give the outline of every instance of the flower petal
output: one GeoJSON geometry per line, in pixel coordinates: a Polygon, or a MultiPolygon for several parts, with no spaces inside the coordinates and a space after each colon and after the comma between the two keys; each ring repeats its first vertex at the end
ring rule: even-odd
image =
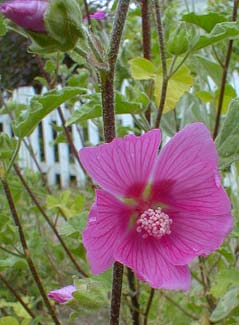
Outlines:
{"type": "Polygon", "coordinates": [[[175,266],[169,263],[164,257],[161,250],[159,240],[152,238],[143,239],[134,229],[121,242],[114,254],[115,260],[127,266],[133,270],[139,278],[149,283],[150,286],[154,288],[162,288],[172,290],[180,289],[183,290],[188,290],[190,286],[190,273],[187,266],[175,266]]]}
{"type": "Polygon", "coordinates": [[[91,266],[92,273],[97,274],[102,272],[111,266],[114,261],[113,254],[118,245],[119,241],[126,232],[131,212],[131,209],[124,204],[109,193],[102,190],[97,190],[96,193],[97,197],[95,202],[91,209],[88,220],[88,224],[86,228],[83,232],[83,243],[87,251],[87,256],[91,266]]]}
{"type": "Polygon", "coordinates": [[[205,215],[188,213],[188,212],[171,211],[169,214],[173,221],[171,228],[171,234],[161,238],[160,243],[163,251],[169,262],[175,265],[181,265],[188,264],[194,257],[202,255],[207,255],[218,248],[222,243],[225,238],[232,229],[233,225],[233,221],[231,215],[215,215],[211,216],[205,215]]]}
{"type": "Polygon", "coordinates": [[[100,145],[96,147],[89,147],[81,149],[80,154],[80,159],[84,167],[94,180],[103,188],[112,193],[138,199],[145,187],[155,162],[160,142],[160,131],[156,129],[139,136],[129,135],[121,139],[119,138],[115,139],[110,143],[100,145]]]}
{"type": "Polygon", "coordinates": [[[172,207],[193,212],[214,215],[220,215],[229,214],[230,210],[230,202],[225,192],[220,183],[220,177],[217,167],[218,157],[214,143],[207,128],[201,123],[193,123],[175,135],[163,149],[156,164],[153,177],[152,194],[152,200],[161,202],[172,207]]]}

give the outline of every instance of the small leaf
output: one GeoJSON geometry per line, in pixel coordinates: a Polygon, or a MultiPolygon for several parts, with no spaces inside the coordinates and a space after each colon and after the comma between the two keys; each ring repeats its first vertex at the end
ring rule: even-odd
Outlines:
{"type": "Polygon", "coordinates": [[[155,67],[152,62],[144,58],[139,57],[129,61],[130,65],[130,70],[133,78],[137,80],[143,80],[150,79],[154,78],[155,72],[155,67]]]}
{"type": "Polygon", "coordinates": [[[219,156],[219,166],[221,170],[231,165],[235,161],[239,160],[239,99],[237,98],[231,102],[230,106],[223,125],[221,130],[219,134],[216,139],[216,144],[219,156]]]}
{"type": "Polygon", "coordinates": [[[237,307],[239,306],[239,287],[235,287],[230,289],[229,290],[219,301],[216,307],[213,311],[210,317],[210,320],[213,322],[217,322],[221,321],[230,315],[233,310],[237,307]]]}
{"type": "Polygon", "coordinates": [[[185,15],[182,18],[183,21],[194,24],[200,27],[209,33],[213,29],[216,24],[223,22],[227,21],[226,20],[225,16],[222,15],[214,12],[208,12],[210,13],[200,15],[193,12],[190,13],[185,15]]]}

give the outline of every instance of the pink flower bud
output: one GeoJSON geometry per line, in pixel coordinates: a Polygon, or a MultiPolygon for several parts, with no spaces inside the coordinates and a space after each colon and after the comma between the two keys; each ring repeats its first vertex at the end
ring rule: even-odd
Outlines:
{"type": "Polygon", "coordinates": [[[0,12],[15,23],[20,26],[26,29],[37,32],[44,32],[46,31],[44,23],[44,14],[48,7],[48,0],[15,0],[11,1],[0,3],[0,12]]]}
{"type": "Polygon", "coordinates": [[[66,303],[70,300],[74,298],[73,297],[72,293],[77,290],[76,289],[73,285],[71,285],[55,290],[51,291],[48,293],[48,297],[54,300],[58,303],[61,304],[66,303]]]}
{"type": "MultiPolygon", "coordinates": [[[[92,14],[90,14],[90,19],[100,20],[104,20],[106,17],[106,12],[104,11],[97,11],[92,14]]],[[[84,17],[83,21],[85,21],[83,22],[87,21],[87,17],[84,17]]]]}

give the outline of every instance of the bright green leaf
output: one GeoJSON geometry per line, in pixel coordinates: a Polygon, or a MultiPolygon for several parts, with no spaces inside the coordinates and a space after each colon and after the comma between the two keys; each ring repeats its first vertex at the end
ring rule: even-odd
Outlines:
{"type": "Polygon", "coordinates": [[[68,100],[86,91],[84,89],[77,87],[66,87],[61,90],[54,90],[47,93],[43,96],[37,96],[32,98],[29,108],[21,113],[14,123],[14,129],[15,135],[22,139],[23,138],[30,135],[33,131],[39,122],[47,115],[56,108],[68,100]]]}
{"type": "Polygon", "coordinates": [[[211,60],[201,55],[194,55],[191,60],[192,64],[192,71],[197,74],[198,71],[203,71],[201,72],[205,73],[205,77],[206,79],[209,75],[211,77],[216,84],[216,85],[220,86],[221,85],[222,69],[220,65],[218,63],[211,60]]]}
{"type": "Polygon", "coordinates": [[[0,325],[19,325],[19,323],[15,318],[10,316],[5,316],[7,317],[0,318],[0,325]]]}
{"type": "Polygon", "coordinates": [[[214,322],[218,322],[223,320],[230,315],[235,308],[239,306],[239,287],[234,287],[230,289],[229,290],[219,301],[216,307],[213,311],[210,317],[210,320],[214,322]]]}
{"type": "Polygon", "coordinates": [[[129,61],[130,65],[130,70],[133,78],[137,80],[143,80],[150,79],[154,78],[155,72],[155,67],[152,62],[144,58],[139,57],[129,61]]]}
{"type": "Polygon", "coordinates": [[[226,21],[226,20],[225,16],[215,12],[208,12],[210,13],[199,15],[201,14],[196,14],[193,12],[190,13],[185,15],[184,15],[182,19],[183,21],[194,24],[200,27],[206,31],[207,33],[208,31],[209,34],[216,24],[221,23],[226,21]]]}
{"type": "Polygon", "coordinates": [[[239,98],[232,101],[225,119],[224,123],[220,132],[216,139],[216,144],[219,156],[219,168],[223,169],[231,165],[231,163],[239,159],[239,98]]]}

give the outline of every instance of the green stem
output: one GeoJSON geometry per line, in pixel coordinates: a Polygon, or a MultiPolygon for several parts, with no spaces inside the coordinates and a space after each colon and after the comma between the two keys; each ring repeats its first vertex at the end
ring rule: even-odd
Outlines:
{"type": "Polygon", "coordinates": [[[149,313],[153,300],[153,298],[155,293],[155,289],[151,288],[149,297],[146,308],[144,315],[144,325],[147,325],[148,321],[148,317],[149,313]]]}
{"type": "Polygon", "coordinates": [[[12,156],[6,171],[6,175],[5,173],[6,177],[7,177],[16,159],[20,149],[22,141],[21,139],[18,139],[17,146],[12,156]]]}

